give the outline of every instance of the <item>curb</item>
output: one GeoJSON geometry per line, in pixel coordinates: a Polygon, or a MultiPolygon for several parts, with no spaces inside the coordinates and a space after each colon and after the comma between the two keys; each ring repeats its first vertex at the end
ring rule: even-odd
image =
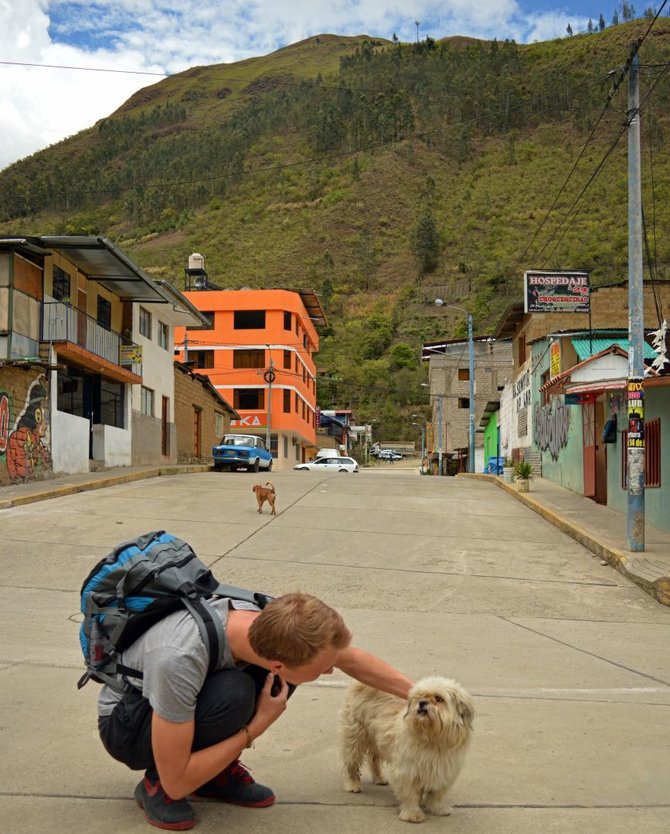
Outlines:
{"type": "Polygon", "coordinates": [[[498,476],[481,473],[459,473],[456,477],[487,481],[501,488],[520,502],[538,514],[553,525],[570,536],[636,584],[661,604],[670,607],[670,576],[660,575],[647,557],[631,554],[603,542],[587,530],[546,507],[526,493],[521,493],[498,476]]]}
{"type": "Polygon", "coordinates": [[[196,464],[182,467],[172,466],[157,467],[137,472],[115,475],[108,477],[80,483],[48,487],[41,491],[9,499],[0,500],[0,510],[13,508],[40,501],[74,494],[155,477],[209,471],[212,467],[206,464],[199,465],[196,464]]]}

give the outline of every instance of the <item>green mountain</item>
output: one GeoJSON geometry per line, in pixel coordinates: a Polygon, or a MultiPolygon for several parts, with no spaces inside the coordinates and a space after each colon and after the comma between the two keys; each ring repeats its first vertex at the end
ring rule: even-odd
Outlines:
{"type": "MultiPolygon", "coordinates": [[[[353,407],[361,420],[378,419],[384,437],[414,436],[409,415],[423,406],[419,346],[423,341],[464,335],[463,315],[432,303],[437,296],[473,311],[477,333],[489,332],[503,307],[519,294],[524,268],[590,268],[595,284],[620,279],[627,274],[626,78],[622,74],[633,41],[646,35],[649,21],[634,21],[599,33],[528,45],[454,37],[408,45],[366,37],[322,36],[237,64],[193,68],[143,89],[96,126],[0,171],[0,234],[102,233],[114,240],[151,274],[180,284],[190,252],[203,252],[210,278],[222,287],[263,286],[313,287],[319,291],[330,319],[319,358],[321,406],[353,407]]],[[[669,259],[670,162],[663,145],[669,122],[667,62],[670,58],[670,20],[660,18],[642,44],[643,189],[649,244],[661,275],[669,259]]]]}

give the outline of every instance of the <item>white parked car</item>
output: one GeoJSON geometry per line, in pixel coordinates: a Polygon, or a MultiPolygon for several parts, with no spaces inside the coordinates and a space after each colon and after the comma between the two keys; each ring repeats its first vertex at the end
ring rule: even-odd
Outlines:
{"type": "Polygon", "coordinates": [[[324,472],[349,472],[356,473],[358,470],[358,464],[353,458],[347,457],[330,457],[318,459],[307,463],[296,464],[293,470],[298,470],[324,472]]]}
{"type": "Polygon", "coordinates": [[[386,449],[388,450],[383,450],[378,453],[378,458],[381,460],[388,460],[393,461],[402,459],[402,455],[394,450],[386,449]]]}

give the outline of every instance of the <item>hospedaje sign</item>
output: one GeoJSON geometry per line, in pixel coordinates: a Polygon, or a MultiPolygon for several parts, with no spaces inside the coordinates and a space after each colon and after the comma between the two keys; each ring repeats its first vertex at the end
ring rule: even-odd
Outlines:
{"type": "Polygon", "coordinates": [[[585,271],[549,271],[536,270],[524,272],[524,313],[564,313],[569,312],[588,313],[590,309],[589,273],[585,271]]]}

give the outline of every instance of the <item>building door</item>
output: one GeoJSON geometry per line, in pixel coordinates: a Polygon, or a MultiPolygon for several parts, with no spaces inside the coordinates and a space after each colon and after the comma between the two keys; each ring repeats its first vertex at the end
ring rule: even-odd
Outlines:
{"type": "Polygon", "coordinates": [[[600,504],[607,504],[607,445],[601,441],[605,422],[605,404],[604,397],[594,403],[595,447],[595,501],[600,504]]]}
{"type": "Polygon", "coordinates": [[[582,405],[583,460],[584,472],[584,496],[594,499],[596,495],[596,453],[595,430],[595,403],[593,398],[587,398],[582,405]]]}
{"type": "Polygon", "coordinates": [[[202,419],[202,413],[200,408],[194,406],[193,420],[194,418],[193,427],[193,437],[194,441],[193,450],[194,457],[199,459],[201,456],[201,441],[202,419]]]}
{"type": "Polygon", "coordinates": [[[169,433],[169,424],[170,402],[168,397],[163,396],[162,399],[161,424],[161,454],[164,456],[169,456],[170,452],[169,433]]]}
{"type": "Polygon", "coordinates": [[[82,347],[86,348],[87,344],[87,316],[86,312],[87,304],[87,293],[79,287],[77,294],[77,344],[82,347]]]}

